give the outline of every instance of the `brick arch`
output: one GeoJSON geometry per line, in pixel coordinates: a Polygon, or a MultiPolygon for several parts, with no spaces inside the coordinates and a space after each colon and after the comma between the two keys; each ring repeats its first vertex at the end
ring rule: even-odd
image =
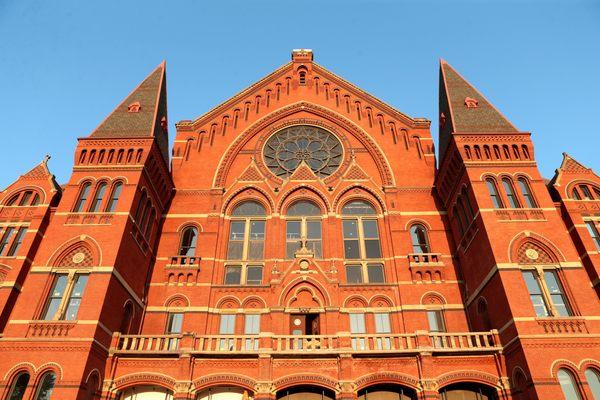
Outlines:
{"type": "Polygon", "coordinates": [[[343,304],[345,308],[366,308],[368,305],[368,301],[364,296],[360,295],[350,295],[345,299],[343,304]]]}
{"type": "Polygon", "coordinates": [[[8,193],[4,196],[1,203],[3,204],[7,202],[15,196],[26,190],[30,190],[34,192],[34,194],[38,194],[40,197],[40,204],[44,204],[47,196],[46,191],[41,187],[37,185],[25,185],[14,189],[8,193]]]}
{"type": "Polygon", "coordinates": [[[446,300],[445,300],[444,296],[437,292],[431,291],[424,293],[421,298],[421,304],[424,305],[431,304],[438,305],[442,306],[446,304],[446,300]]]}
{"type": "Polygon", "coordinates": [[[37,382],[41,376],[47,372],[51,371],[51,372],[55,373],[57,382],[63,379],[63,369],[60,364],[53,362],[48,362],[36,368],[36,387],[39,382],[37,382]]]}
{"type": "Polygon", "coordinates": [[[438,387],[438,391],[449,385],[457,383],[476,383],[485,385],[497,389],[499,388],[499,378],[494,375],[480,371],[472,370],[460,370],[441,375],[436,378],[436,380],[438,387]]]}
{"type": "Polygon", "coordinates": [[[334,391],[335,393],[339,393],[339,386],[337,381],[324,375],[305,373],[307,374],[296,374],[284,376],[273,381],[273,386],[275,391],[279,391],[285,389],[296,386],[301,386],[308,385],[317,386],[334,391]]]}
{"type": "Polygon", "coordinates": [[[427,232],[431,231],[432,227],[431,227],[430,223],[421,218],[412,218],[406,222],[405,226],[405,230],[409,230],[412,226],[417,225],[421,225],[426,228],[427,232]]]}
{"type": "Polygon", "coordinates": [[[369,304],[370,307],[374,307],[378,308],[383,307],[392,307],[394,303],[392,299],[386,295],[378,294],[379,295],[375,295],[370,299],[369,304]]]}
{"type": "Polygon", "coordinates": [[[241,303],[239,299],[239,298],[232,296],[226,296],[224,297],[219,299],[216,304],[216,308],[223,309],[221,308],[230,309],[237,309],[241,307],[241,303]]]}
{"type": "Polygon", "coordinates": [[[122,376],[114,379],[114,386],[116,391],[121,391],[130,387],[145,385],[153,385],[160,386],[174,392],[176,380],[170,376],[158,373],[146,372],[135,373],[122,376]]]}
{"type": "Polygon", "coordinates": [[[333,204],[333,210],[341,215],[341,207],[348,202],[354,200],[363,200],[373,205],[377,212],[382,214],[386,212],[385,202],[381,196],[372,189],[360,184],[352,184],[341,191],[335,198],[333,204]],[[348,192],[353,191],[353,194],[348,192]]]}
{"type": "Polygon", "coordinates": [[[565,359],[556,359],[552,364],[550,368],[551,376],[554,378],[556,378],[559,369],[564,368],[570,371],[576,378],[579,374],[579,367],[573,362],[569,360],[565,359]]]}
{"type": "Polygon", "coordinates": [[[17,364],[11,368],[6,372],[4,376],[4,380],[9,383],[13,380],[15,376],[21,372],[28,372],[30,375],[30,379],[35,375],[36,369],[33,363],[27,362],[22,362],[17,364]]]}
{"type": "Polygon", "coordinates": [[[237,189],[227,197],[223,203],[223,206],[221,212],[224,214],[230,214],[234,207],[242,202],[254,200],[258,202],[264,206],[267,214],[273,213],[275,209],[275,205],[273,200],[269,194],[265,190],[254,185],[245,185],[242,187],[237,189]],[[254,193],[255,190],[258,194],[254,193]]]}
{"type": "Polygon", "coordinates": [[[589,359],[584,359],[580,361],[579,366],[580,371],[585,371],[585,369],[589,368],[593,368],[597,370],[600,374],[600,361],[593,359],[591,359],[587,358],[589,359]]]}
{"type": "Polygon", "coordinates": [[[97,368],[93,368],[88,374],[85,380],[86,385],[87,384],[93,376],[96,376],[98,380],[98,385],[96,389],[96,390],[100,391],[102,388],[102,382],[101,375],[98,369],[97,368]]]}
{"type": "MultiPolygon", "coordinates": [[[[274,111],[257,121],[234,140],[226,151],[221,159],[213,180],[213,187],[224,187],[226,179],[232,164],[239,153],[249,140],[270,126],[277,121],[301,111],[309,112],[339,126],[354,136],[369,152],[372,156],[376,164],[384,185],[395,186],[392,170],[382,150],[379,146],[363,129],[347,118],[336,112],[324,107],[304,101],[300,101],[274,111]]],[[[343,167],[345,163],[349,162],[346,156],[343,164],[333,175],[326,179],[326,181],[337,178],[346,168],[343,167]]],[[[291,121],[295,124],[301,123],[303,120],[291,121]]]]}
{"type": "Polygon", "coordinates": [[[552,263],[556,264],[565,261],[565,257],[555,245],[551,241],[540,235],[533,232],[525,231],[513,237],[509,245],[509,260],[514,263],[524,264],[541,263],[552,263]],[[533,249],[539,254],[539,258],[534,260],[529,259],[525,254],[526,250],[530,248],[533,249]]]}
{"type": "Polygon", "coordinates": [[[357,391],[374,385],[391,383],[405,386],[418,391],[419,389],[419,379],[415,377],[405,374],[394,372],[385,371],[383,372],[378,372],[364,375],[354,381],[355,386],[357,391]]]}
{"type": "Polygon", "coordinates": [[[221,386],[234,386],[246,389],[254,393],[257,382],[253,379],[247,376],[238,374],[211,374],[196,379],[192,381],[194,387],[193,392],[197,393],[210,387],[221,386]]]}
{"type": "Polygon", "coordinates": [[[164,303],[166,307],[173,307],[177,308],[182,307],[189,307],[190,303],[190,301],[188,297],[182,294],[178,293],[177,294],[171,295],[164,303]]]}
{"type": "Polygon", "coordinates": [[[243,300],[242,304],[242,308],[247,309],[247,308],[251,309],[260,308],[266,308],[266,304],[264,300],[258,296],[248,296],[243,300]]]}
{"type": "Polygon", "coordinates": [[[315,202],[320,207],[322,211],[329,212],[332,210],[331,205],[326,196],[318,189],[311,185],[301,184],[285,192],[281,197],[276,207],[276,212],[283,214],[285,209],[287,213],[287,208],[297,201],[306,200],[315,202]]]}
{"type": "Polygon", "coordinates": [[[290,294],[296,288],[295,294],[298,294],[298,289],[302,288],[306,288],[314,294],[316,294],[320,295],[320,300],[321,306],[327,306],[331,305],[331,300],[327,291],[319,282],[309,277],[310,278],[297,278],[288,283],[281,291],[279,296],[278,305],[285,307],[290,294]]]}
{"type": "Polygon", "coordinates": [[[518,390],[523,390],[525,385],[528,380],[527,375],[523,369],[519,366],[515,366],[512,371],[511,376],[511,386],[518,390]]]}
{"type": "Polygon", "coordinates": [[[589,179],[582,179],[578,178],[571,181],[564,187],[566,198],[572,198],[571,194],[570,194],[575,186],[582,184],[590,185],[594,188],[600,189],[600,184],[597,182],[593,181],[589,179]]]}
{"type": "Polygon", "coordinates": [[[57,267],[90,267],[102,265],[102,254],[99,244],[91,237],[85,234],[73,238],[65,242],[57,248],[48,260],[46,266],[57,267]],[[78,263],[74,260],[75,255],[79,259],[78,253],[82,253],[84,256],[83,260],[78,263]]]}

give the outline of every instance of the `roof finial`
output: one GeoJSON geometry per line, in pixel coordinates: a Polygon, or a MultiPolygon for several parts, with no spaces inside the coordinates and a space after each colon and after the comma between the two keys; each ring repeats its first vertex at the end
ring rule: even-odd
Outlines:
{"type": "Polygon", "coordinates": [[[50,160],[51,156],[52,155],[46,154],[42,162],[45,166],[49,160],[50,160]]]}
{"type": "Polygon", "coordinates": [[[313,60],[313,53],[312,49],[293,49],[292,52],[292,61],[297,62],[312,62],[313,60]]]}

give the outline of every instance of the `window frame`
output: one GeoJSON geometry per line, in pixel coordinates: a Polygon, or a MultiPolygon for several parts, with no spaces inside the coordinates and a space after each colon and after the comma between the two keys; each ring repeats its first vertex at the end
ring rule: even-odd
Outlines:
{"type": "Polygon", "coordinates": [[[587,231],[590,236],[596,247],[596,250],[600,251],[600,232],[597,225],[597,221],[593,220],[589,220],[587,218],[584,222],[586,226],[587,231]]]}
{"type": "Polygon", "coordinates": [[[195,257],[197,250],[197,245],[199,234],[199,230],[197,226],[193,225],[187,225],[181,230],[180,237],[178,252],[178,256],[185,257],[195,257]],[[186,233],[191,230],[194,230],[194,235],[191,239],[189,245],[184,245],[184,241],[186,238],[186,233]],[[189,254],[191,249],[193,249],[192,254],[189,254]],[[182,250],[186,249],[185,254],[182,250]]]}
{"type": "Polygon", "coordinates": [[[34,400],[46,400],[51,398],[53,390],[55,389],[56,385],[57,378],[57,374],[52,370],[48,370],[43,373],[40,377],[36,385],[34,400]],[[48,396],[41,398],[43,387],[45,381],[48,376],[53,376],[53,381],[49,390],[48,396]]]}
{"type": "Polygon", "coordinates": [[[122,181],[114,182],[111,188],[107,203],[104,209],[104,212],[111,213],[115,212],[118,205],[119,200],[122,194],[123,187],[124,185],[122,181]]]}
{"type": "Polygon", "coordinates": [[[503,177],[501,180],[502,186],[504,190],[504,193],[508,202],[507,204],[513,209],[523,208],[522,207],[520,200],[515,190],[514,183],[511,178],[503,177]]]}
{"type": "Polygon", "coordinates": [[[259,286],[264,285],[264,280],[265,278],[264,273],[265,269],[264,267],[264,263],[259,262],[259,263],[250,261],[248,262],[237,262],[225,263],[224,268],[223,285],[230,286],[259,286]],[[239,273],[240,277],[239,282],[233,283],[227,283],[227,268],[238,268],[240,269],[239,273]],[[248,278],[248,270],[251,268],[261,268],[261,278],[260,282],[249,283],[248,278]]]}
{"type": "Polygon", "coordinates": [[[103,203],[104,203],[108,188],[108,182],[104,181],[101,181],[96,183],[94,192],[92,197],[87,211],[94,213],[101,212],[103,203]]]}
{"type": "Polygon", "coordinates": [[[57,270],[52,273],[52,284],[49,291],[45,297],[43,309],[39,319],[46,321],[76,321],[90,276],[90,271],[80,271],[82,270],[67,271],[57,270]],[[77,308],[76,317],[73,319],[66,319],[66,315],[70,302],[73,298],[73,291],[80,276],[87,276],[86,281],[79,297],[80,304],[77,308]],[[52,299],[53,298],[52,293],[60,276],[66,276],[67,281],[58,306],[56,310],[52,316],[46,316],[52,299]]]}
{"type": "Polygon", "coordinates": [[[409,230],[411,241],[413,254],[426,254],[431,253],[431,247],[428,232],[428,230],[423,223],[416,223],[411,226],[409,230]],[[424,241],[425,242],[421,243],[417,233],[418,229],[422,231],[424,241]],[[428,251],[423,251],[422,248],[423,246],[428,251]]]}
{"type": "Polygon", "coordinates": [[[538,208],[539,206],[532,191],[531,186],[527,178],[521,176],[517,180],[517,186],[519,190],[521,196],[524,201],[523,204],[529,208],[538,208]]]}
{"type": "Polygon", "coordinates": [[[92,187],[92,182],[88,180],[81,183],[79,189],[77,197],[71,212],[78,213],[84,212],[86,203],[89,202],[89,197],[92,187]]]}
{"type": "Polygon", "coordinates": [[[575,313],[572,300],[565,290],[565,286],[559,269],[554,266],[537,266],[533,267],[522,267],[521,271],[526,289],[529,295],[531,304],[536,314],[536,318],[567,318],[575,316],[575,313]],[[524,276],[525,272],[532,273],[541,293],[534,295],[539,295],[541,296],[548,315],[544,316],[538,314],[531,299],[532,294],[527,286],[524,276]],[[562,296],[567,315],[561,315],[552,298],[553,295],[558,295],[562,296]],[[549,285],[545,276],[546,273],[552,273],[559,287],[559,292],[554,293],[549,289],[549,285]]]}
{"type": "MultiPolygon", "coordinates": [[[[305,240],[308,248],[312,251],[316,259],[323,259],[323,221],[322,208],[312,200],[302,199],[293,202],[287,209],[286,214],[282,216],[285,223],[285,259],[290,260],[294,259],[293,254],[288,256],[288,246],[295,244],[301,245],[302,241],[305,240]],[[291,208],[299,204],[300,203],[308,203],[318,209],[319,213],[314,215],[308,214],[304,214],[290,215],[289,212],[291,208]],[[297,239],[288,239],[288,222],[300,222],[300,237],[297,239]],[[308,226],[310,222],[319,222],[319,239],[312,239],[308,238],[308,226]],[[313,250],[314,246],[310,245],[313,243],[318,243],[318,248],[320,249],[320,253],[313,250]]],[[[299,247],[293,252],[295,253],[301,247],[299,247]]]]}
{"type": "Polygon", "coordinates": [[[25,398],[24,395],[31,380],[31,373],[27,370],[22,370],[15,374],[9,387],[8,396],[7,394],[6,400],[22,400],[25,398]],[[24,387],[20,397],[12,398],[16,394],[15,392],[19,379],[25,375],[27,376],[27,380],[24,387]]]}

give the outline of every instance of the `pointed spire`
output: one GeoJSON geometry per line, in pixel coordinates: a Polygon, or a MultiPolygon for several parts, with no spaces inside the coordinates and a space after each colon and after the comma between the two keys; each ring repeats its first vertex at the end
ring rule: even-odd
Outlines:
{"type": "Polygon", "coordinates": [[[444,153],[452,133],[514,133],[520,131],[505,117],[472,85],[445,61],[440,59],[440,68],[439,110],[440,114],[440,157],[444,153]]]}
{"type": "Polygon", "coordinates": [[[167,111],[166,80],[166,64],[164,60],[154,71],[117,106],[91,134],[89,138],[128,138],[155,137],[159,147],[166,161],[168,161],[167,111]]]}

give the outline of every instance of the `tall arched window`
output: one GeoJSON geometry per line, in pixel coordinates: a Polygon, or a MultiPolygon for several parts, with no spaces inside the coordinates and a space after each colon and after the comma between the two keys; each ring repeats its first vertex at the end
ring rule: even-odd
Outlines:
{"type": "Polygon", "coordinates": [[[526,179],[524,178],[519,178],[518,181],[518,185],[520,189],[522,195],[525,201],[526,206],[529,208],[535,208],[538,206],[537,205],[533,196],[531,192],[530,187],[526,179]]]}
{"type": "Polygon", "coordinates": [[[265,208],[259,203],[255,201],[246,201],[236,207],[232,212],[227,256],[228,260],[237,262],[229,262],[225,267],[225,284],[239,285],[243,283],[248,284],[258,284],[262,283],[263,266],[255,262],[264,260],[264,242],[265,236],[266,214],[265,208]]]}
{"type": "Polygon", "coordinates": [[[46,372],[42,377],[39,382],[38,387],[36,391],[35,400],[50,400],[51,396],[55,383],[56,379],[56,375],[52,372],[46,372]]]}
{"type": "Polygon", "coordinates": [[[576,200],[581,200],[581,197],[577,188],[573,188],[572,194],[572,198],[576,200]]]}
{"type": "Polygon", "coordinates": [[[286,219],[286,258],[290,259],[294,258],[294,254],[302,247],[302,242],[306,242],[306,247],[313,252],[316,258],[322,258],[322,241],[321,212],[320,208],[312,202],[308,201],[298,201],[288,208],[286,219]]]}
{"type": "Polygon", "coordinates": [[[595,400],[600,400],[600,376],[597,370],[592,368],[587,368],[585,371],[585,376],[589,387],[595,400]]]}
{"type": "Polygon", "coordinates": [[[26,389],[30,379],[30,374],[26,372],[20,372],[15,378],[11,387],[7,400],[22,400],[26,389]]]}
{"type": "Polygon", "coordinates": [[[98,212],[103,201],[107,186],[107,183],[103,182],[97,186],[96,192],[92,201],[92,203],[89,210],[91,212],[98,212]]]}
{"type": "Polygon", "coordinates": [[[430,247],[427,232],[424,226],[420,224],[416,224],[410,228],[410,232],[413,250],[413,253],[430,253],[430,247]]]}
{"type": "Polygon", "coordinates": [[[184,229],[184,230],[181,236],[181,242],[179,250],[179,255],[188,257],[195,256],[196,251],[196,247],[198,235],[198,229],[195,227],[188,227],[184,229]]]}
{"type": "Polygon", "coordinates": [[[346,272],[348,283],[380,283],[385,281],[383,263],[381,262],[372,262],[372,260],[382,258],[376,213],[375,209],[367,202],[360,200],[355,200],[347,203],[342,209],[342,216],[344,248],[345,258],[349,260],[356,260],[346,265],[346,272]]]}
{"type": "Polygon", "coordinates": [[[87,201],[91,187],[91,182],[87,182],[82,185],[82,186],[80,190],[79,196],[77,200],[73,209],[74,212],[82,212],[84,206],[87,201]]]}
{"type": "Polygon", "coordinates": [[[519,202],[513,187],[511,180],[507,178],[503,178],[502,182],[509,204],[510,208],[519,208],[520,206],[519,202]]]}
{"type": "Polygon", "coordinates": [[[116,209],[123,185],[121,182],[117,182],[113,187],[110,198],[105,210],[107,212],[114,212],[116,209]]]}
{"type": "Polygon", "coordinates": [[[493,179],[489,178],[487,179],[486,180],[486,185],[488,189],[489,194],[493,204],[494,208],[498,209],[500,208],[504,208],[504,206],[501,198],[499,194],[495,183],[493,179]]]}
{"type": "Polygon", "coordinates": [[[560,386],[564,396],[566,400],[581,400],[581,396],[575,379],[571,372],[563,368],[558,370],[557,376],[560,386]]]}

